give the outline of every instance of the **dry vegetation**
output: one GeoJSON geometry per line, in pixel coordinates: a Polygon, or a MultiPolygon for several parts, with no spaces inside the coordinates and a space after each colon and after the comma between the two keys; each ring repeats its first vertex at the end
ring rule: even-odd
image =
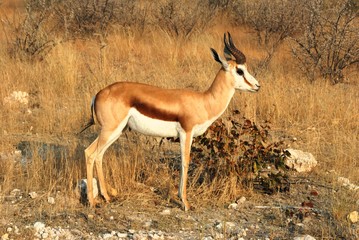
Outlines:
{"type": "MultiPolygon", "coordinates": [[[[254,109],[257,123],[270,121],[274,136],[278,138],[290,136],[298,139],[291,146],[313,153],[319,162],[319,166],[314,172],[324,181],[335,183],[338,176],[343,176],[359,184],[359,161],[357,152],[359,144],[359,74],[357,62],[347,66],[340,74],[340,81],[333,81],[321,78],[319,73],[311,83],[301,70],[300,63],[291,53],[294,42],[291,38],[298,37],[300,31],[294,32],[292,36],[284,36],[276,46],[278,38],[268,38],[266,44],[258,40],[258,33],[249,22],[245,23],[246,14],[236,18],[227,12],[234,7],[227,1],[218,1],[218,5],[204,4],[176,12],[178,1],[160,1],[161,8],[154,7],[152,1],[136,1],[140,5],[130,6],[123,3],[140,17],[132,20],[133,15],[120,20],[112,1],[108,1],[108,8],[99,15],[92,15],[92,19],[74,18],[68,15],[67,1],[62,1],[64,5],[52,12],[48,8],[45,13],[40,3],[52,4],[52,1],[38,1],[40,5],[26,13],[24,6],[20,1],[0,1],[1,32],[0,37],[0,113],[0,153],[10,153],[20,147],[27,149],[33,156],[27,156],[27,161],[12,161],[0,156],[0,195],[4,195],[16,187],[25,191],[42,191],[48,194],[59,191],[76,199],[77,182],[85,176],[84,148],[92,141],[98,129],[92,128],[82,135],[76,135],[90,115],[90,98],[103,87],[116,81],[133,81],[147,83],[168,88],[190,88],[202,91],[208,87],[219,67],[210,54],[209,48],[222,49],[222,36],[225,31],[230,31],[240,49],[247,55],[249,68],[259,73],[255,76],[263,86],[257,95],[237,93],[228,109],[254,109]],[[8,104],[3,100],[14,91],[23,91],[29,93],[28,105],[8,104]],[[185,12],[198,11],[194,8],[216,15],[215,19],[202,14],[190,19],[181,15],[185,12]],[[207,20],[211,19],[210,25],[199,21],[202,16],[207,20]],[[264,66],[262,61],[269,53],[271,57],[264,66]],[[188,20],[185,24],[188,29],[181,25],[184,18],[188,20]],[[155,14],[151,14],[151,9],[160,9],[155,14]],[[59,18],[65,25],[57,26],[59,18]],[[38,23],[38,29],[32,25],[31,21],[38,23]]],[[[167,199],[178,182],[178,172],[170,163],[176,159],[170,151],[178,151],[177,143],[167,143],[161,146],[148,138],[128,132],[130,141],[123,137],[105,154],[104,162],[107,178],[119,192],[119,200],[141,196],[145,199],[151,199],[152,193],[148,187],[159,189],[161,198],[167,199]]],[[[222,181],[206,187],[190,184],[188,194],[194,205],[228,203],[234,195],[246,190],[221,196],[215,203],[210,193],[217,187],[229,187],[222,181]]],[[[337,203],[332,207],[339,221],[344,221],[347,212],[353,204],[352,200],[345,199],[347,206],[333,196],[337,203]]],[[[69,201],[58,206],[62,208],[74,209],[78,203],[69,201]]],[[[355,42],[350,51],[357,49],[353,54],[358,55],[358,36],[356,31],[355,42]]],[[[358,27],[358,5],[352,7],[356,12],[354,26],[358,27]]],[[[189,1],[184,1],[183,7],[190,7],[189,1]]],[[[278,36],[280,29],[268,36],[278,36]]],[[[224,115],[229,116],[232,111],[227,111],[224,115]]],[[[232,184],[233,180],[228,180],[228,185],[232,184]]],[[[193,170],[193,176],[199,173],[193,170]]]]}

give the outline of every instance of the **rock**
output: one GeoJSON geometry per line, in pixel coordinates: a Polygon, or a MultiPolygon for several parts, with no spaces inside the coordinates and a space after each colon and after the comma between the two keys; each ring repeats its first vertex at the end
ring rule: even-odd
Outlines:
{"type": "Polygon", "coordinates": [[[347,178],[342,177],[338,177],[338,182],[342,184],[344,186],[345,186],[350,184],[350,180],[347,178]]]}
{"type": "Polygon", "coordinates": [[[292,240],[317,240],[315,238],[309,235],[303,235],[305,236],[294,237],[294,239],[292,240]]]}
{"type": "Polygon", "coordinates": [[[301,151],[301,150],[290,149],[286,149],[290,154],[290,156],[286,158],[285,163],[287,167],[294,169],[299,172],[306,172],[310,171],[317,165],[317,161],[311,153],[301,151]]]}
{"type": "Polygon", "coordinates": [[[45,232],[41,234],[41,236],[44,240],[45,239],[49,237],[49,234],[46,232],[45,232]]]}
{"type": "Polygon", "coordinates": [[[143,225],[144,228],[150,228],[152,225],[152,220],[148,220],[150,221],[146,221],[143,225]]]}
{"type": "Polygon", "coordinates": [[[117,237],[120,238],[127,238],[128,236],[128,234],[126,233],[117,233],[117,237]]]}
{"type": "Polygon", "coordinates": [[[228,207],[228,209],[236,209],[234,210],[238,209],[238,204],[236,203],[231,203],[228,207]]]}
{"type": "MultiPolygon", "coordinates": [[[[87,179],[81,179],[79,186],[80,190],[81,196],[87,199],[87,179]]],[[[99,192],[98,188],[97,181],[94,177],[93,180],[93,195],[95,199],[97,197],[99,192]]]]}
{"type": "Polygon", "coordinates": [[[357,211],[352,211],[354,212],[349,213],[347,216],[348,221],[352,223],[357,223],[359,219],[358,220],[359,216],[359,215],[357,211]]]}
{"type": "Polygon", "coordinates": [[[6,233],[2,235],[1,240],[8,240],[9,239],[9,235],[10,234],[6,233]]]}
{"type": "Polygon", "coordinates": [[[170,215],[171,214],[171,210],[169,209],[165,209],[161,212],[159,213],[162,215],[170,215]]]}
{"type": "Polygon", "coordinates": [[[55,199],[52,197],[48,197],[48,203],[53,205],[54,203],[55,205],[55,199]]]}
{"type": "Polygon", "coordinates": [[[21,190],[19,189],[13,189],[10,193],[11,196],[17,197],[21,196],[21,190]]]}
{"type": "Polygon", "coordinates": [[[238,204],[243,204],[246,200],[247,199],[243,196],[238,200],[237,201],[238,204]]]}
{"type": "Polygon", "coordinates": [[[17,91],[13,91],[10,95],[4,98],[4,103],[11,105],[12,104],[18,103],[22,104],[27,105],[29,101],[29,94],[27,92],[17,91]]]}
{"type": "Polygon", "coordinates": [[[38,232],[39,232],[43,230],[44,228],[45,230],[45,224],[41,222],[35,222],[34,226],[33,226],[37,233],[38,232]]]}
{"type": "Polygon", "coordinates": [[[341,185],[342,183],[342,186],[346,187],[350,190],[357,191],[355,190],[359,190],[359,186],[351,183],[349,179],[347,178],[342,177],[338,177],[338,181],[341,185]]]}
{"type": "Polygon", "coordinates": [[[103,239],[108,239],[114,237],[112,236],[115,236],[110,233],[107,233],[103,234],[103,239]]]}
{"type": "Polygon", "coordinates": [[[32,199],[38,198],[36,197],[39,195],[35,192],[30,192],[29,194],[32,199]]]}

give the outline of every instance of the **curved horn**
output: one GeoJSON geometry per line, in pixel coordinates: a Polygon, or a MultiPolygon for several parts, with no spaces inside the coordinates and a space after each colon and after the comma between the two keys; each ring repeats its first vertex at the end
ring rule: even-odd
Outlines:
{"type": "Polygon", "coordinates": [[[233,56],[235,57],[237,65],[238,64],[244,64],[246,62],[246,58],[244,54],[239,50],[237,49],[232,40],[231,36],[229,32],[227,32],[229,41],[228,43],[226,39],[226,34],[224,34],[224,39],[225,49],[228,49],[233,56]]]}

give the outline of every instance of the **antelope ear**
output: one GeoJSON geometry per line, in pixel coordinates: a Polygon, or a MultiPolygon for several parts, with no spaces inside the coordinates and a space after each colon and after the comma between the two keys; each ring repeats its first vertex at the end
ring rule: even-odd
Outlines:
{"type": "Polygon", "coordinates": [[[213,48],[210,48],[212,53],[212,55],[214,59],[215,60],[221,64],[226,71],[227,71],[229,66],[227,61],[222,59],[218,54],[213,48]]]}

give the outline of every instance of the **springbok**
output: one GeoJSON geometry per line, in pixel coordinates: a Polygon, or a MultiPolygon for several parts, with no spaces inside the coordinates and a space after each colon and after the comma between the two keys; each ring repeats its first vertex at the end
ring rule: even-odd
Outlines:
{"type": "Polygon", "coordinates": [[[119,137],[126,126],[142,134],[163,137],[179,137],[181,153],[181,171],[178,195],[184,206],[185,212],[191,208],[187,200],[186,189],[190,159],[190,151],[193,137],[203,134],[206,130],[226,109],[236,90],[252,92],[257,92],[260,86],[257,80],[247,71],[245,55],[235,47],[229,32],[227,41],[224,33],[224,51],[225,59],[221,58],[214,49],[210,48],[214,59],[222,66],[208,90],[203,93],[185,89],[165,89],[154,86],[139,83],[127,82],[117,82],[110,85],[98,92],[92,101],[91,108],[92,115],[90,121],[81,132],[95,124],[95,117],[101,128],[100,134],[85,151],[88,184],[87,195],[90,206],[94,206],[95,202],[93,194],[93,172],[95,162],[100,186],[100,191],[106,202],[110,201],[105,182],[102,166],[103,155],[109,146],[119,137]]]}

